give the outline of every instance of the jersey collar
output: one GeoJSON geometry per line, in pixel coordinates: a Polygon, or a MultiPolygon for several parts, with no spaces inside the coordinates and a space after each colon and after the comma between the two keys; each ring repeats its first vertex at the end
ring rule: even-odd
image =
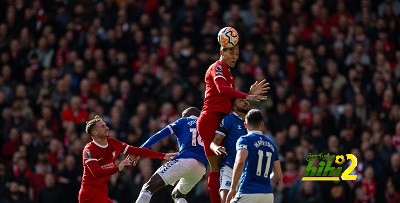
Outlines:
{"type": "Polygon", "coordinates": [[[107,148],[108,146],[108,142],[106,145],[102,145],[98,143],[94,140],[92,142],[99,147],[103,148],[107,148]]]}
{"type": "Polygon", "coordinates": [[[199,117],[193,115],[188,118],[197,118],[199,117]]]}
{"type": "Polygon", "coordinates": [[[252,134],[263,135],[262,131],[253,130],[248,132],[250,133],[248,134],[252,134]]]}
{"type": "Polygon", "coordinates": [[[242,117],[241,117],[234,111],[232,111],[232,114],[239,118],[241,120],[243,120],[242,117]]]}

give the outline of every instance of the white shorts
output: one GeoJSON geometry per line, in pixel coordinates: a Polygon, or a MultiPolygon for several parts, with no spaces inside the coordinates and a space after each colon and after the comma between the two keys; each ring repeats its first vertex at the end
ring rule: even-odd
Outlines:
{"type": "Polygon", "coordinates": [[[233,169],[226,165],[224,165],[220,170],[220,191],[223,190],[227,190],[229,191],[231,186],[232,180],[233,169]]]}
{"type": "Polygon", "coordinates": [[[246,194],[241,194],[237,193],[235,197],[229,202],[232,203],[250,203],[248,202],[255,203],[273,203],[274,201],[274,197],[273,193],[267,193],[269,194],[264,193],[246,194]]]}
{"type": "Polygon", "coordinates": [[[177,159],[167,162],[156,171],[164,181],[166,185],[175,185],[176,181],[180,181],[176,184],[176,188],[183,194],[187,194],[201,179],[205,173],[206,169],[204,164],[194,159],[188,158],[190,159],[177,159]]]}

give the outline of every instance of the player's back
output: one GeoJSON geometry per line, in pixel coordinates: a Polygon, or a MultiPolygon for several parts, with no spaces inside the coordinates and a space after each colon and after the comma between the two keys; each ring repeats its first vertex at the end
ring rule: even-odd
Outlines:
{"type": "Polygon", "coordinates": [[[208,68],[205,77],[206,90],[205,93],[204,104],[202,110],[203,111],[224,112],[222,113],[228,114],[231,110],[232,103],[230,98],[226,97],[220,96],[217,88],[214,81],[218,78],[222,78],[226,80],[229,85],[234,89],[234,80],[232,75],[229,69],[225,64],[218,60],[208,68]]]}
{"type": "Polygon", "coordinates": [[[253,131],[248,134],[238,139],[237,145],[237,149],[246,149],[247,147],[248,155],[243,172],[241,179],[241,185],[240,183],[239,193],[243,194],[260,193],[273,193],[272,188],[270,182],[270,175],[273,169],[274,161],[278,159],[278,152],[276,147],[271,140],[270,140],[259,131],[253,131]]]}
{"type": "Polygon", "coordinates": [[[198,118],[194,116],[184,117],[179,119],[173,123],[168,126],[176,136],[177,138],[179,149],[179,154],[173,159],[182,158],[193,158],[203,163],[207,166],[208,162],[204,152],[203,142],[197,131],[196,125],[198,118]]]}

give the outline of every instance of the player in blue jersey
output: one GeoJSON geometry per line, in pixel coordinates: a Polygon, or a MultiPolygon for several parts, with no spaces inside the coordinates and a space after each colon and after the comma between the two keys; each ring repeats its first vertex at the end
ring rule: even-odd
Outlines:
{"type": "Polygon", "coordinates": [[[219,193],[220,191],[221,202],[225,202],[228,193],[231,185],[232,179],[232,172],[236,155],[236,143],[240,136],[248,134],[244,124],[244,119],[250,108],[248,101],[244,99],[237,99],[233,101],[232,112],[224,117],[221,122],[220,126],[216,132],[214,139],[210,146],[211,150],[217,155],[225,155],[221,163],[220,176],[220,186],[219,193]],[[223,146],[219,146],[222,140],[223,146]]]}
{"type": "Polygon", "coordinates": [[[185,196],[201,179],[205,173],[208,162],[204,153],[203,142],[197,132],[196,125],[198,118],[200,114],[200,110],[194,107],[191,107],[182,112],[182,118],[167,126],[148,139],[141,147],[148,148],[170,135],[175,134],[177,138],[179,149],[179,154],[173,159],[159,168],[153,175],[148,182],[144,184],[137,200],[135,201],[138,203],[147,203],[150,201],[152,194],[161,188],[167,185],[173,185],[178,181],[171,195],[175,202],[186,203],[185,196]]]}
{"type": "Polygon", "coordinates": [[[248,134],[239,138],[236,145],[237,152],[233,172],[232,183],[227,197],[226,202],[243,202],[262,203],[266,202],[271,203],[274,201],[274,197],[271,184],[277,184],[282,178],[281,166],[278,157],[278,150],[274,143],[261,133],[264,127],[263,117],[260,111],[252,108],[247,114],[245,118],[245,124],[248,134]],[[238,193],[237,190],[238,182],[240,177],[240,183],[238,193]],[[271,179],[270,175],[273,170],[274,173],[271,179]]]}

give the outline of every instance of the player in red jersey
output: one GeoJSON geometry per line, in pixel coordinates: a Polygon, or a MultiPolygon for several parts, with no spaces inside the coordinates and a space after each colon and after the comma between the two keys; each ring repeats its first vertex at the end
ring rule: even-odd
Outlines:
{"type": "Polygon", "coordinates": [[[127,145],[127,144],[110,137],[110,133],[109,129],[99,116],[95,116],[95,118],[87,122],[85,132],[92,136],[93,141],[89,142],[85,147],[83,151],[83,161],[84,169],[81,186],[78,198],[80,203],[110,203],[114,202],[108,197],[108,188],[107,184],[111,176],[117,172],[122,170],[125,166],[133,164],[128,158],[124,160],[117,166],[115,166],[115,161],[120,153],[144,157],[171,160],[177,153],[171,153],[167,154],[158,152],[144,148],[139,148],[127,145]]]}
{"type": "Polygon", "coordinates": [[[223,116],[231,112],[232,103],[231,99],[238,98],[257,101],[266,100],[268,96],[262,96],[269,90],[268,83],[264,80],[258,83],[257,81],[252,85],[248,94],[238,91],[234,89],[234,79],[230,71],[230,68],[234,67],[239,55],[239,46],[235,46],[231,48],[220,47],[220,59],[210,66],[207,71],[205,77],[206,89],[204,103],[201,114],[198,120],[197,127],[199,134],[204,142],[205,153],[210,165],[210,171],[208,179],[208,187],[211,203],[220,202],[219,189],[219,168],[218,166],[222,156],[218,156],[210,149],[210,145],[214,138],[217,129],[223,116]]]}

